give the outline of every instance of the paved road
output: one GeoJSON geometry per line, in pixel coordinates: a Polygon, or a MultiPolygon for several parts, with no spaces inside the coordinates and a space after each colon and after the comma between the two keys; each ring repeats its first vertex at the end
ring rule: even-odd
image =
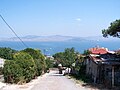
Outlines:
{"type": "Polygon", "coordinates": [[[35,79],[28,83],[23,85],[10,84],[0,83],[0,90],[96,90],[98,89],[93,89],[81,87],[83,86],[80,84],[76,84],[74,80],[73,79],[69,79],[69,78],[60,74],[59,75],[57,70],[51,70],[50,73],[47,73],[42,76],[38,77],[39,78],[35,79]]]}
{"type": "Polygon", "coordinates": [[[76,84],[73,80],[69,79],[66,77],[62,75],[58,74],[58,71],[52,71],[44,77],[38,80],[36,84],[33,86],[31,90],[87,90],[89,89],[85,89],[85,88],[81,86],[76,84]]]}

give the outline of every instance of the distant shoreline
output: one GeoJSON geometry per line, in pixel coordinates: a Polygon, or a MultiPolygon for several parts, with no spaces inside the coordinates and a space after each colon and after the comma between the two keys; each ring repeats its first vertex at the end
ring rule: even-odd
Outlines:
{"type": "MultiPolygon", "coordinates": [[[[40,49],[42,52],[45,50],[47,50],[47,51],[43,53],[45,53],[48,55],[52,55],[58,52],[60,52],[64,51],[65,48],[69,48],[74,47],[76,51],[81,52],[79,53],[83,53],[84,51],[84,50],[94,47],[98,45],[98,46],[108,48],[110,50],[116,50],[120,48],[120,42],[118,41],[98,41],[100,42],[92,41],[81,41],[75,42],[69,41],[71,42],[67,41],[63,41],[55,42],[54,41],[50,42],[51,41],[47,42],[42,42],[38,41],[40,42],[36,41],[37,42],[33,41],[24,41],[25,44],[30,48],[40,49]]],[[[22,46],[24,45],[19,41],[0,41],[0,47],[8,47],[18,50],[22,50],[26,48],[27,47],[22,46]]]]}

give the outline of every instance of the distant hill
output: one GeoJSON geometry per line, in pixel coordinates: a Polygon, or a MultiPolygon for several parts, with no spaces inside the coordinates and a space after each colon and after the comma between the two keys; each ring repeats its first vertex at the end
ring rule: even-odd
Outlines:
{"type": "MultiPolygon", "coordinates": [[[[43,42],[54,41],[67,41],[74,42],[85,41],[89,41],[87,40],[92,41],[105,41],[116,40],[120,40],[117,38],[103,38],[102,36],[98,36],[86,37],[80,37],[66,36],[58,35],[46,36],[42,36],[30,35],[26,35],[28,36],[20,37],[23,41],[39,41],[43,42]]],[[[16,37],[13,37],[9,38],[1,38],[0,41],[18,41],[20,40],[16,37]]]]}

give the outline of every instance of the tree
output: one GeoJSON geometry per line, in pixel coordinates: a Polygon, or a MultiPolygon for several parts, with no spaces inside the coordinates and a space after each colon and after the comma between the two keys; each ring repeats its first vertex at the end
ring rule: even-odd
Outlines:
{"type": "Polygon", "coordinates": [[[83,55],[87,55],[91,54],[91,51],[87,50],[84,50],[83,55]]]}
{"type": "Polygon", "coordinates": [[[65,65],[68,67],[71,67],[73,63],[74,63],[77,57],[77,51],[76,53],[74,48],[66,48],[64,52],[65,61],[65,65]]]}
{"type": "Polygon", "coordinates": [[[13,60],[6,60],[4,66],[3,70],[4,78],[5,82],[10,83],[19,83],[17,82],[21,81],[21,78],[23,81],[22,76],[23,78],[22,72],[22,68],[20,68],[19,64],[15,64],[17,63],[13,60]]]}
{"type": "Polygon", "coordinates": [[[32,58],[33,58],[36,65],[36,76],[37,76],[41,75],[43,71],[46,71],[47,65],[46,64],[44,55],[42,54],[40,50],[36,49],[28,48],[25,49],[21,51],[24,52],[25,52],[32,56],[32,58]]]}
{"type": "Polygon", "coordinates": [[[23,52],[19,52],[15,54],[14,53],[13,60],[6,60],[4,66],[3,71],[5,82],[10,83],[21,83],[28,82],[34,78],[36,73],[35,66],[36,68],[35,63],[33,59],[28,53],[23,52]]]}
{"type": "Polygon", "coordinates": [[[83,65],[83,62],[84,60],[82,56],[78,56],[75,62],[75,67],[74,67],[76,72],[80,72],[78,71],[80,70],[82,65],[83,65]]]}
{"type": "Polygon", "coordinates": [[[71,67],[72,65],[75,61],[77,57],[78,53],[79,52],[76,52],[74,48],[66,48],[64,52],[57,53],[52,56],[57,60],[57,62],[62,64],[62,65],[67,67],[71,67]]]}
{"type": "Polygon", "coordinates": [[[47,60],[45,60],[45,58],[43,54],[42,54],[40,50],[36,50],[31,48],[27,48],[27,49],[17,52],[12,55],[12,60],[6,60],[4,66],[3,71],[5,82],[10,83],[17,83],[21,84],[23,83],[28,82],[37,76],[41,75],[43,71],[47,71],[47,66],[48,68],[51,67],[51,61],[47,60]]]}
{"type": "Polygon", "coordinates": [[[120,38],[120,19],[118,20],[117,20],[111,23],[109,27],[107,28],[109,29],[106,29],[102,30],[103,37],[108,37],[108,35],[115,37],[116,37],[120,38]]]}
{"type": "Polygon", "coordinates": [[[65,52],[60,52],[53,55],[53,56],[56,61],[56,65],[57,67],[60,62],[63,66],[65,66],[64,63],[65,65],[64,58],[65,60],[64,53],[65,52]]]}
{"type": "Polygon", "coordinates": [[[50,69],[48,68],[53,68],[53,61],[48,58],[44,61],[46,61],[47,69],[48,70],[50,69]]]}
{"type": "Polygon", "coordinates": [[[34,59],[40,59],[44,60],[45,59],[43,55],[40,50],[37,49],[27,48],[23,50],[22,51],[27,53],[31,55],[33,58],[34,59]]]}
{"type": "Polygon", "coordinates": [[[16,50],[10,48],[2,47],[0,49],[0,57],[5,59],[12,60],[13,58],[13,54],[17,52],[16,50]]]}
{"type": "Polygon", "coordinates": [[[24,76],[24,80],[27,82],[28,82],[34,78],[36,73],[35,68],[36,68],[35,63],[32,57],[27,53],[23,52],[18,52],[20,53],[16,53],[14,56],[14,60],[16,61],[16,64],[18,64],[22,70],[22,75],[24,76]]]}

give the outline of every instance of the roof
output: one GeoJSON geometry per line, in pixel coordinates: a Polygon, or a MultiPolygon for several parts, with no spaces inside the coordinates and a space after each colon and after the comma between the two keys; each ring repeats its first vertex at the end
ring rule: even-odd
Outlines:
{"type": "Polygon", "coordinates": [[[115,54],[107,53],[108,54],[104,54],[98,55],[90,54],[89,56],[91,59],[92,60],[97,64],[102,63],[100,64],[113,65],[120,65],[120,56],[119,56],[115,54]]]}
{"type": "Polygon", "coordinates": [[[108,52],[107,48],[103,48],[95,47],[94,48],[90,48],[89,51],[93,54],[106,54],[108,52]]]}

